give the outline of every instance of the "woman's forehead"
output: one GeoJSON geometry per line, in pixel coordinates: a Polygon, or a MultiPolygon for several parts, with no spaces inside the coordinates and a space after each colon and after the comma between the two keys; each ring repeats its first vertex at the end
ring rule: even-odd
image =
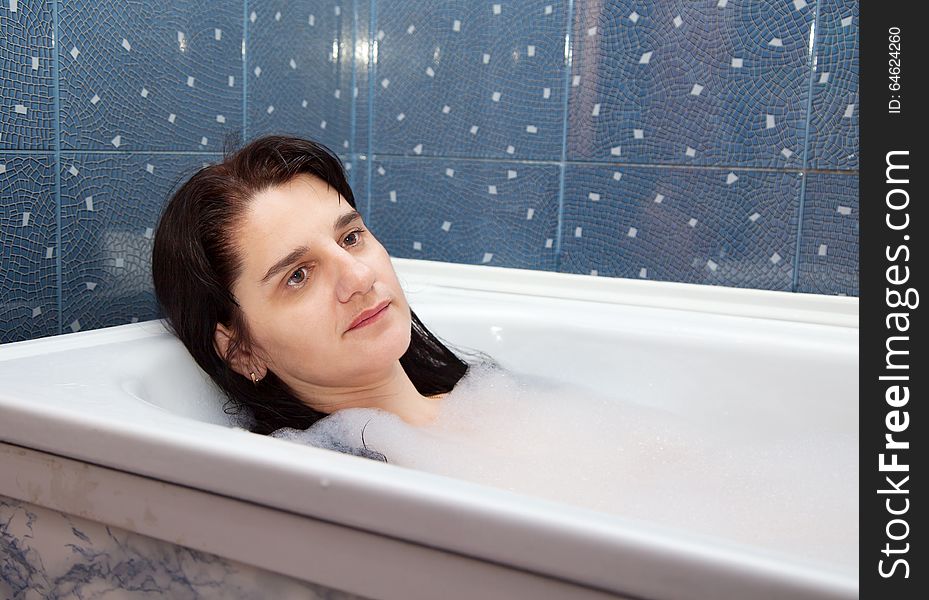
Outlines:
{"type": "Polygon", "coordinates": [[[283,200],[301,204],[313,205],[324,200],[329,204],[338,199],[340,195],[336,188],[318,177],[308,174],[299,174],[286,182],[272,186],[258,192],[253,199],[253,205],[255,200],[260,200],[269,198],[283,200]]]}
{"type": "Polygon", "coordinates": [[[269,188],[260,192],[252,199],[240,229],[240,239],[246,270],[252,276],[259,270],[263,273],[271,265],[298,248],[309,248],[313,246],[316,238],[330,236],[333,225],[344,212],[353,211],[348,202],[342,202],[339,192],[332,186],[317,178],[308,176],[298,176],[287,183],[269,188]]]}
{"type": "Polygon", "coordinates": [[[257,193],[249,204],[246,215],[246,225],[260,229],[267,227],[280,228],[281,222],[293,221],[298,215],[302,224],[307,227],[317,220],[321,220],[320,225],[331,222],[331,215],[338,214],[344,208],[339,191],[318,178],[306,176],[299,176],[286,183],[268,188],[257,193]]]}

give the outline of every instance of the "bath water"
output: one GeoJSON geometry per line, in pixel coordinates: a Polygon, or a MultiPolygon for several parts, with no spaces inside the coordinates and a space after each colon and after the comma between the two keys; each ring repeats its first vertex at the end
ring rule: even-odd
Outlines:
{"type": "Polygon", "coordinates": [[[546,378],[516,373],[490,364],[474,365],[443,401],[436,420],[419,428],[384,410],[365,408],[344,409],[324,418],[305,431],[281,428],[272,436],[339,451],[367,448],[384,454],[390,464],[439,474],[701,535],[705,535],[842,568],[856,568],[858,561],[858,436],[825,431],[812,435],[809,429],[774,431],[763,422],[750,430],[730,424],[726,415],[684,416],[637,403],[628,398],[546,378]]]}

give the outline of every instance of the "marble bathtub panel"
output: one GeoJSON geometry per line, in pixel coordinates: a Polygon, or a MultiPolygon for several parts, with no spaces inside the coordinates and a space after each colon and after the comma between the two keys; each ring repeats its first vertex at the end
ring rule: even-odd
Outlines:
{"type": "Polygon", "coordinates": [[[359,596],[324,586],[298,580],[220,557],[6,497],[0,495],[0,597],[13,600],[41,598],[169,598],[176,600],[215,598],[235,600],[259,600],[269,598],[323,600],[366,600],[359,596]]]}

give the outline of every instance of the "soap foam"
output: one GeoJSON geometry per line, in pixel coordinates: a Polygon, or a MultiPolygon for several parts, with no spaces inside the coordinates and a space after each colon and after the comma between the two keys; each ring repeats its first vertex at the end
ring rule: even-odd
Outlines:
{"type": "Polygon", "coordinates": [[[344,409],[324,418],[305,431],[281,429],[271,436],[315,446],[363,454],[365,449],[382,453],[392,465],[421,470],[682,530],[848,567],[858,565],[858,491],[857,436],[803,436],[786,431],[766,431],[764,422],[751,431],[739,430],[708,414],[700,422],[578,385],[543,377],[515,373],[492,365],[474,365],[443,400],[436,420],[423,427],[412,426],[388,411],[370,408],[344,409]]]}

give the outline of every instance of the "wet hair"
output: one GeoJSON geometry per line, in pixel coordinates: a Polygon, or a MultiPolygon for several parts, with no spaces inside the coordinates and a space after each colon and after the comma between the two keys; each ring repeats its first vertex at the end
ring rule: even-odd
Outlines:
{"type": "MultiPolygon", "coordinates": [[[[201,369],[206,372],[227,397],[226,412],[234,415],[244,409],[251,413],[250,431],[267,434],[284,427],[304,430],[327,415],[306,404],[271,370],[257,384],[231,369],[230,360],[237,350],[252,346],[245,316],[231,290],[243,267],[242,253],[234,241],[249,204],[259,192],[287,183],[300,174],[308,174],[329,184],[357,211],[356,203],[338,156],[320,143],[291,137],[269,136],[256,139],[238,150],[227,154],[222,162],[202,168],[178,188],[165,207],[153,239],[152,270],[155,294],[169,329],[179,338],[201,369]],[[231,339],[225,356],[220,356],[214,344],[214,333],[218,322],[231,329],[231,339]]],[[[451,391],[470,366],[427,329],[411,309],[411,343],[399,362],[419,393],[428,396],[451,391]]],[[[387,460],[375,451],[370,457],[387,460]]],[[[470,352],[485,359],[490,358],[478,352],[470,352]]]]}

